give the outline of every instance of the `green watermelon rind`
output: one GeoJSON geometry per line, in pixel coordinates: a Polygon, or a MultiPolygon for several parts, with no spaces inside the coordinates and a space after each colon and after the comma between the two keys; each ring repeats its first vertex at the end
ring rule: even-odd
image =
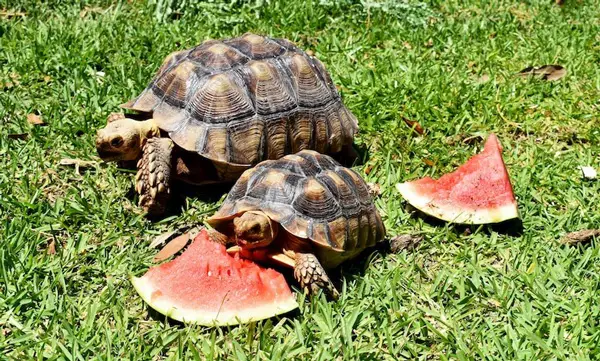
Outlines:
{"type": "Polygon", "coordinates": [[[188,324],[193,324],[207,326],[226,326],[244,324],[265,319],[289,312],[299,307],[291,291],[289,297],[275,302],[263,303],[258,306],[248,305],[247,309],[225,312],[208,312],[204,310],[192,309],[179,309],[175,307],[165,298],[152,299],[152,295],[155,291],[155,289],[149,280],[143,277],[132,277],[131,281],[135,289],[145,302],[158,312],[172,319],[188,324]]]}
{"type": "Polygon", "coordinates": [[[397,189],[408,203],[419,210],[431,216],[448,222],[460,224],[489,224],[498,223],[515,218],[519,218],[518,209],[516,202],[492,208],[468,209],[445,206],[436,204],[433,198],[421,195],[418,188],[410,182],[396,184],[397,189]]]}

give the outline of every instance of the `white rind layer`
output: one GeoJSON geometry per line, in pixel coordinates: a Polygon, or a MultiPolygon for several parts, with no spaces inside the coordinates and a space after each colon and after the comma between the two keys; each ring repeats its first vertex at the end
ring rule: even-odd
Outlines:
{"type": "Polygon", "coordinates": [[[518,218],[518,211],[516,203],[493,208],[479,209],[461,209],[458,207],[451,207],[444,205],[437,205],[432,198],[421,195],[416,187],[409,182],[396,184],[396,188],[401,194],[412,206],[429,215],[448,222],[464,224],[486,224],[502,222],[511,219],[518,218]]]}
{"type": "Polygon", "coordinates": [[[154,309],[160,313],[172,319],[188,324],[195,324],[207,326],[222,326],[243,324],[268,318],[297,309],[298,305],[292,293],[288,299],[277,302],[267,303],[255,306],[249,304],[247,309],[234,312],[208,312],[200,310],[186,309],[179,309],[163,298],[153,301],[151,296],[155,289],[145,278],[132,277],[131,281],[139,295],[154,309]]]}

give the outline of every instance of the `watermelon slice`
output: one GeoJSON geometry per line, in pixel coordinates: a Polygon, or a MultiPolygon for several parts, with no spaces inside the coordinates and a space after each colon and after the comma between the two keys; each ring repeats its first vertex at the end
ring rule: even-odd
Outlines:
{"type": "Polygon", "coordinates": [[[447,174],[436,180],[426,177],[415,181],[396,184],[397,188],[404,198],[414,207],[431,216],[450,222],[468,224],[484,224],[500,222],[518,217],[517,205],[507,171],[501,155],[502,148],[496,135],[491,134],[488,138],[481,153],[474,156],[452,173],[447,174]]]}
{"type": "Polygon", "coordinates": [[[210,241],[207,231],[203,229],[188,248],[178,257],[166,263],[150,268],[146,274],[139,278],[132,278],[132,282],[139,295],[155,310],[171,318],[185,323],[215,326],[242,324],[267,318],[290,311],[298,307],[296,300],[282,274],[272,269],[265,269],[248,260],[242,259],[237,255],[229,255],[223,245],[210,241]]]}

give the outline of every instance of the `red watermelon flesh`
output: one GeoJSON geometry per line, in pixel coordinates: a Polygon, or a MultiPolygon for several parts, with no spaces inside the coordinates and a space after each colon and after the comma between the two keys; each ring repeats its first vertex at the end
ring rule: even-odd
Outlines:
{"type": "Polygon", "coordinates": [[[517,204],[514,195],[509,176],[501,155],[502,148],[495,134],[491,134],[488,138],[481,153],[474,156],[453,172],[445,175],[436,180],[427,177],[414,181],[395,185],[402,195],[411,205],[425,213],[437,218],[450,222],[468,224],[484,224],[501,222],[509,219],[518,218],[517,204]]]}
{"type": "Polygon", "coordinates": [[[139,278],[132,278],[132,282],[139,295],[155,310],[173,319],[187,323],[211,326],[216,326],[240,324],[267,318],[290,311],[298,307],[295,299],[283,275],[272,269],[265,269],[248,260],[242,259],[237,255],[229,255],[223,245],[210,241],[207,231],[203,229],[190,246],[181,255],[166,263],[150,268],[146,274],[139,278]]]}

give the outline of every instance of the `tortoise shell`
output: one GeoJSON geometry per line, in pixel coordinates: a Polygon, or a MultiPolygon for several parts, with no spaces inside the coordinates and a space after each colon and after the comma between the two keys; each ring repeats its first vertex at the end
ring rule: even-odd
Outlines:
{"type": "Polygon", "coordinates": [[[344,105],[329,75],[320,61],[308,55],[287,40],[270,38],[252,34],[246,34],[241,37],[219,41],[209,40],[192,49],[172,53],[167,57],[149,86],[136,98],[121,106],[127,109],[151,113],[158,126],[181,148],[197,153],[213,161],[229,164],[250,166],[267,159],[278,159],[285,155],[311,148],[322,153],[334,153],[340,151],[343,145],[351,144],[358,127],[356,118],[344,105]]]}
{"type": "Polygon", "coordinates": [[[383,223],[370,195],[365,181],[354,171],[342,166],[330,157],[310,150],[305,150],[295,154],[286,156],[278,160],[270,160],[262,162],[255,167],[244,172],[232,189],[218,212],[207,220],[216,230],[225,230],[229,221],[247,211],[261,211],[278,223],[288,232],[300,238],[310,240],[317,245],[333,251],[351,256],[383,239],[385,232],[383,223]]]}

